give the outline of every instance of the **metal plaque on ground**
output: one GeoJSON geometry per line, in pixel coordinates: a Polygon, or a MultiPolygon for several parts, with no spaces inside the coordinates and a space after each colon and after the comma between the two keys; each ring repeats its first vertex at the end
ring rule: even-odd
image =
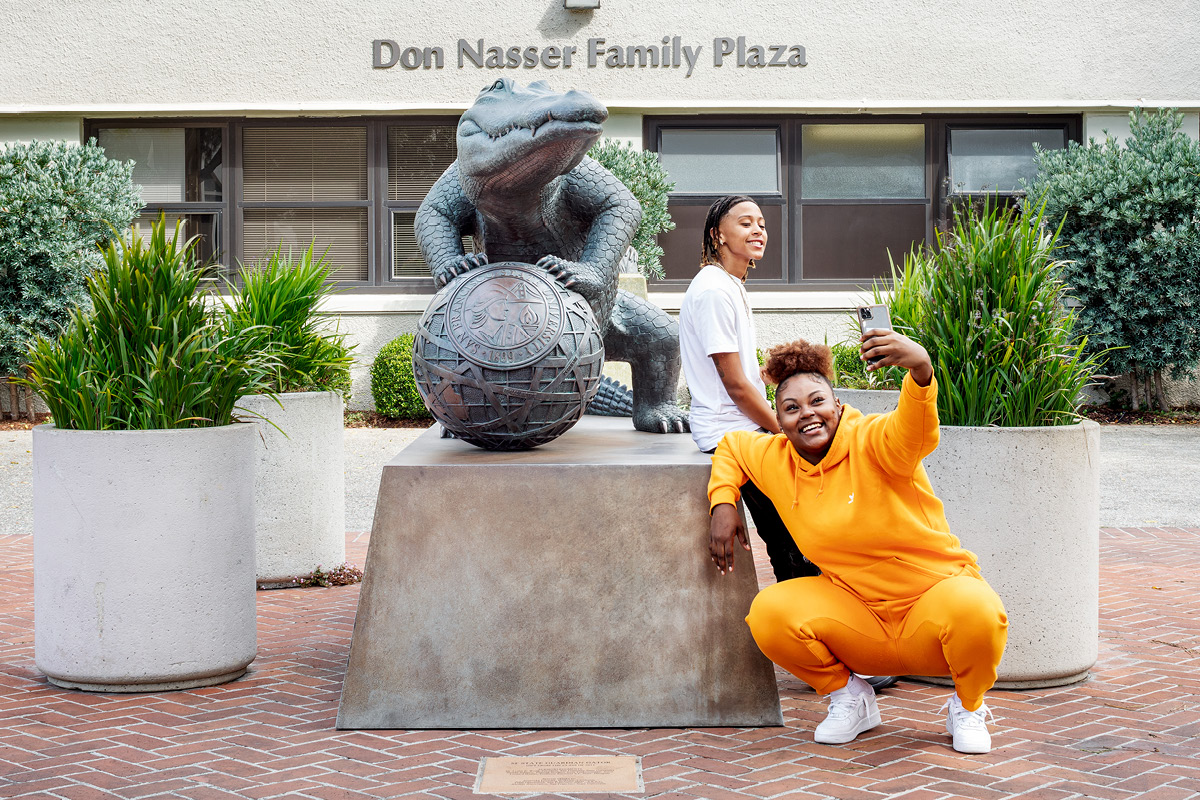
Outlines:
{"type": "Polygon", "coordinates": [[[644,792],[640,758],[632,756],[572,756],[568,757],[486,757],[482,759],[474,790],[475,794],[508,795],[525,795],[547,793],[616,793],[631,794],[644,792]]]}

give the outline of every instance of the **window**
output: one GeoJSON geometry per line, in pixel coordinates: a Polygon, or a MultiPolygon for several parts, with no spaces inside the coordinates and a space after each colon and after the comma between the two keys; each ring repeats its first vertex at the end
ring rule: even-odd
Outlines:
{"type": "Polygon", "coordinates": [[[768,231],[768,250],[753,274],[758,281],[784,281],[782,267],[786,232],[784,226],[784,195],[781,157],[780,126],[762,127],[662,128],[658,142],[661,162],[675,184],[669,209],[677,228],[659,238],[667,257],[662,261],[667,280],[688,280],[698,269],[705,218],[713,199],[728,194],[745,194],[754,196],[763,212],[768,231]]]}
{"type": "Polygon", "coordinates": [[[660,160],[676,183],[674,191],[678,194],[777,194],[780,190],[778,130],[774,129],[715,129],[663,129],[659,144],[660,160]]]}
{"type": "Polygon", "coordinates": [[[278,248],[298,254],[311,244],[334,266],[333,278],[344,281],[367,281],[369,274],[369,248],[368,219],[370,200],[367,177],[367,128],[356,126],[289,126],[281,127],[247,127],[243,134],[242,191],[242,260],[249,265],[261,260],[278,248]]]}
{"type": "MultiPolygon", "coordinates": [[[[430,274],[417,244],[414,228],[416,211],[435,182],[456,157],[455,125],[437,125],[433,126],[390,126],[387,133],[388,193],[386,204],[390,220],[390,279],[428,279],[430,274]]],[[[465,239],[464,252],[474,251],[470,240],[465,239]]]]}
{"type": "Polygon", "coordinates": [[[1034,174],[1033,145],[1057,149],[1080,135],[1079,117],[1027,116],[1020,117],[925,115],[813,117],[666,117],[645,119],[645,141],[660,154],[661,162],[676,185],[668,204],[677,229],[660,237],[667,283],[682,286],[697,270],[706,210],[717,197],[733,193],[753,195],[763,209],[769,227],[768,252],[749,279],[753,287],[854,289],[890,275],[890,259],[899,262],[913,246],[932,240],[934,226],[943,224],[955,193],[1014,192],[1034,174]]]}
{"type": "Polygon", "coordinates": [[[316,252],[325,255],[335,268],[334,278],[349,291],[403,286],[407,291],[430,292],[435,287],[415,241],[413,222],[417,209],[432,185],[456,158],[455,119],[415,118],[311,120],[92,121],[86,127],[87,136],[95,136],[111,158],[135,161],[134,180],[141,187],[144,209],[136,224],[148,232],[150,221],[165,213],[169,224],[182,219],[186,236],[201,236],[199,255],[217,265],[210,277],[234,272],[240,264],[253,264],[279,248],[296,253],[315,243],[316,252]]]}
{"type": "Polygon", "coordinates": [[[1044,128],[979,128],[953,127],[949,130],[949,194],[1022,193],[1022,181],[1031,183],[1036,176],[1035,145],[1048,150],[1066,148],[1067,134],[1064,127],[1044,128]]]}
{"type": "Polygon", "coordinates": [[[214,266],[228,263],[228,243],[224,240],[225,182],[224,145],[225,131],[222,126],[195,126],[99,128],[94,134],[109,158],[134,161],[133,180],[139,187],[144,207],[133,224],[139,235],[148,236],[151,223],[164,214],[169,227],[181,222],[181,234],[186,238],[198,236],[197,254],[202,264],[214,266]]]}
{"type": "Polygon", "coordinates": [[[803,278],[821,280],[853,279],[865,284],[890,272],[888,253],[898,258],[925,238],[927,211],[926,166],[926,127],[925,123],[875,124],[801,124],[800,171],[800,195],[801,267],[803,278]]]}

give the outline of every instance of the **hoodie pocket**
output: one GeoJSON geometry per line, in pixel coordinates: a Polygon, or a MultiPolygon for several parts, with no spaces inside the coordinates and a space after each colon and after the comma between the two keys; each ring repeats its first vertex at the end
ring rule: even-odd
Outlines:
{"type": "Polygon", "coordinates": [[[873,602],[906,599],[921,595],[935,584],[956,574],[961,574],[962,570],[939,572],[891,556],[863,568],[839,575],[837,581],[850,591],[866,601],[873,602]]]}

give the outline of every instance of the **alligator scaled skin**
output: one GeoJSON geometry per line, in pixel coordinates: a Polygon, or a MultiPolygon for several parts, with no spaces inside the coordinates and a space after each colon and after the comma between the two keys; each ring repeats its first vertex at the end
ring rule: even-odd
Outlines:
{"type": "Polygon", "coordinates": [[[601,134],[608,110],[588,94],[574,90],[557,94],[542,80],[523,88],[504,78],[482,91],[473,106],[460,118],[457,131],[458,158],[434,184],[417,213],[415,228],[418,243],[439,288],[453,278],[495,260],[535,264],[588,301],[603,339],[607,359],[630,362],[632,374],[632,416],[635,429],[654,432],[687,432],[687,413],[674,401],[680,368],[677,323],[661,309],[617,287],[618,266],[642,216],[640,206],[626,187],[601,165],[584,155],[601,134]],[[465,254],[461,237],[472,234],[477,253],[465,254]]]}

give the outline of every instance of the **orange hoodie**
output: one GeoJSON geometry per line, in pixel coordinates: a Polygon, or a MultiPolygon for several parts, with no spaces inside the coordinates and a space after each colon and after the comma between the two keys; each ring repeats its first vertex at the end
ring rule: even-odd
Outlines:
{"type": "Polygon", "coordinates": [[[725,434],[715,452],[708,492],[711,508],[721,503],[737,504],[741,485],[749,478],[771,499],[802,552],[834,582],[870,603],[916,597],[945,577],[963,574],[979,575],[976,558],[949,531],[942,503],[934,494],[920,460],[936,448],[939,436],[936,380],[921,388],[906,374],[897,410],[867,416],[846,405],[827,455],[815,466],[800,457],[785,435],[738,431],[725,434]]]}

